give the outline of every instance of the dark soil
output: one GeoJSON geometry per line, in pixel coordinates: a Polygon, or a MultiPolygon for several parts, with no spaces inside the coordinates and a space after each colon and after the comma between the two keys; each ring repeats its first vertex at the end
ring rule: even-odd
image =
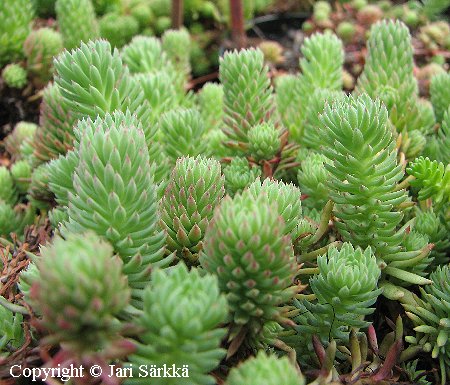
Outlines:
{"type": "Polygon", "coordinates": [[[38,94],[36,96],[30,86],[22,90],[13,89],[6,86],[0,78],[0,140],[3,140],[14,127],[17,122],[24,121],[38,123],[39,117],[39,108],[41,99],[38,94]]]}

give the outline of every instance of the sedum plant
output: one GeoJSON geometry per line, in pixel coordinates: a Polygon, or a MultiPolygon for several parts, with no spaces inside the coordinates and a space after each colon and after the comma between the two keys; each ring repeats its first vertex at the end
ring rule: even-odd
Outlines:
{"type": "Polygon", "coordinates": [[[249,140],[248,135],[249,130],[256,125],[268,121],[273,113],[272,98],[272,89],[268,75],[268,68],[264,63],[264,57],[262,51],[253,49],[227,53],[221,61],[220,66],[220,79],[223,85],[224,93],[224,131],[228,138],[228,141],[230,145],[248,144],[249,140]]]}
{"type": "Polygon", "coordinates": [[[194,109],[186,109],[180,108],[169,111],[162,116],[160,120],[159,128],[161,135],[161,142],[165,152],[172,163],[175,163],[177,158],[184,156],[195,156],[204,152],[206,144],[201,139],[205,131],[205,125],[198,110],[194,109]]]}
{"type": "Polygon", "coordinates": [[[450,317],[449,311],[450,291],[449,286],[450,270],[448,265],[440,266],[430,276],[432,284],[421,290],[421,297],[414,296],[415,303],[410,304],[403,304],[407,315],[413,322],[415,327],[416,335],[406,337],[406,341],[414,346],[418,346],[424,352],[431,353],[432,358],[439,359],[441,383],[442,385],[446,383],[446,379],[450,377],[450,342],[448,338],[450,331],[449,319],[450,317]]]}
{"type": "Polygon", "coordinates": [[[8,204],[13,205],[17,202],[18,198],[17,191],[15,187],[14,181],[13,177],[8,169],[4,166],[0,166],[0,200],[8,204]]]}
{"type": "Polygon", "coordinates": [[[186,29],[181,29],[179,30],[167,30],[162,36],[162,47],[173,64],[177,72],[183,74],[186,80],[191,72],[190,60],[191,40],[189,33],[186,29]]]}
{"type": "Polygon", "coordinates": [[[9,351],[12,351],[21,347],[24,341],[24,335],[22,326],[23,318],[22,314],[18,313],[15,314],[11,311],[7,309],[0,305],[0,335],[2,336],[0,339],[0,357],[3,358],[9,355],[9,351]]]}
{"type": "Polygon", "coordinates": [[[251,157],[257,161],[266,160],[270,160],[280,151],[281,141],[279,135],[279,130],[277,130],[273,124],[263,123],[264,124],[257,125],[253,127],[248,131],[249,151],[251,157]]]}
{"type": "Polygon", "coordinates": [[[29,276],[31,286],[27,299],[36,313],[41,316],[40,324],[47,330],[48,334],[45,341],[61,343],[65,350],[81,355],[97,354],[98,349],[107,349],[119,336],[118,332],[120,325],[117,316],[127,306],[130,296],[130,291],[127,285],[127,280],[122,271],[122,262],[119,257],[114,257],[112,247],[99,237],[92,233],[78,234],[68,234],[65,239],[57,237],[50,246],[41,247],[41,256],[35,260],[37,272],[29,276]]]}
{"type": "Polygon", "coordinates": [[[63,49],[63,41],[60,33],[50,28],[41,28],[31,32],[24,43],[24,51],[27,62],[27,68],[29,72],[37,77],[42,83],[46,83],[52,78],[53,72],[53,57],[58,55],[63,49]]]}
{"type": "Polygon", "coordinates": [[[31,182],[32,170],[31,166],[26,160],[22,160],[16,162],[12,165],[10,170],[12,178],[14,179],[14,183],[16,187],[19,194],[26,194],[27,191],[31,182]]]}
{"type": "Polygon", "coordinates": [[[370,37],[368,41],[368,53],[363,72],[358,79],[357,89],[358,93],[366,93],[373,98],[379,97],[387,107],[390,120],[399,133],[416,129],[427,129],[420,126],[421,120],[418,111],[418,85],[413,73],[413,51],[408,27],[399,21],[381,21],[373,25],[370,31],[370,37]]]}
{"type": "MultiPolygon", "coordinates": [[[[141,125],[134,115],[116,112],[112,115],[107,114],[103,119],[98,118],[94,121],[89,119],[80,121],[75,129],[79,143],[76,147],[78,162],[73,173],[73,189],[68,192],[68,220],[64,225],[64,233],[71,232],[81,233],[91,230],[107,239],[124,261],[124,271],[127,275],[132,291],[132,304],[140,307],[142,290],[148,283],[151,266],[166,266],[170,261],[170,257],[164,258],[165,235],[158,229],[156,190],[152,174],[149,173],[149,157],[141,125]]],[[[52,180],[53,185],[59,185],[59,180],[52,180]]]]}
{"type": "MultiPolygon", "coordinates": [[[[147,369],[154,365],[181,368],[178,372],[182,377],[186,377],[183,373],[187,373],[187,378],[152,378],[152,382],[156,384],[173,385],[181,383],[189,385],[212,385],[216,381],[208,373],[216,367],[225,354],[224,350],[220,348],[220,342],[227,332],[219,326],[225,321],[227,314],[227,302],[224,295],[220,293],[217,279],[214,275],[201,273],[197,269],[193,269],[189,272],[184,264],[181,263],[169,271],[156,271],[152,277],[152,285],[145,291],[143,313],[138,322],[142,329],[136,351],[129,359],[134,371],[138,371],[139,365],[146,365],[147,369]]],[[[133,378],[126,379],[125,384],[148,384],[148,378],[138,378],[137,372],[133,378]]]]}
{"type": "Polygon", "coordinates": [[[178,256],[192,264],[197,263],[198,255],[203,246],[203,238],[207,227],[213,215],[215,209],[219,204],[225,193],[224,184],[224,178],[221,174],[221,167],[218,161],[199,156],[195,158],[188,157],[179,158],[171,175],[169,184],[160,203],[161,219],[161,224],[167,235],[167,243],[169,251],[177,251],[178,256]]]}
{"type": "Polygon", "coordinates": [[[243,157],[235,157],[231,160],[230,164],[225,167],[223,172],[225,177],[225,184],[227,193],[232,196],[243,191],[247,187],[258,178],[261,174],[260,168],[255,167],[251,167],[247,159],[243,157]]]}
{"type": "Polygon", "coordinates": [[[237,195],[232,199],[226,196],[217,210],[205,235],[203,252],[200,258],[201,265],[205,270],[218,276],[220,290],[227,295],[231,313],[231,326],[229,339],[232,343],[228,354],[232,354],[243,342],[251,347],[255,347],[262,343],[273,343],[276,338],[265,326],[274,321],[281,323],[286,322],[282,304],[286,303],[299,291],[299,287],[292,284],[298,269],[290,236],[286,235],[286,227],[283,219],[278,213],[278,208],[276,204],[268,202],[265,195],[256,197],[246,191],[242,195],[237,195]]]}
{"type": "Polygon", "coordinates": [[[312,301],[307,297],[294,300],[294,304],[298,310],[298,315],[294,318],[297,335],[287,341],[294,345],[300,353],[301,362],[307,364],[312,348],[312,336],[316,335],[323,344],[327,345],[334,340],[340,345],[345,345],[349,340],[351,328],[366,328],[370,323],[363,318],[374,311],[373,305],[382,291],[376,287],[381,274],[380,269],[370,247],[364,250],[358,247],[354,248],[351,243],[345,242],[340,250],[335,247],[329,248],[327,253],[317,258],[318,274],[309,279],[312,292],[316,301],[312,301]]]}
{"type": "Polygon", "coordinates": [[[221,128],[223,116],[223,108],[224,90],[222,85],[213,83],[206,83],[202,88],[198,95],[198,99],[199,109],[206,126],[206,129],[209,133],[211,130],[216,130],[221,128]]]}
{"type": "Polygon", "coordinates": [[[22,48],[25,40],[31,30],[31,25],[34,15],[34,11],[32,2],[28,0],[3,0],[0,4],[0,67],[8,63],[23,58],[23,53],[22,48]]]}
{"type": "Polygon", "coordinates": [[[68,105],[61,94],[60,88],[55,84],[49,84],[43,91],[43,100],[41,105],[39,127],[37,127],[33,142],[34,150],[33,154],[37,163],[41,163],[56,158],[61,154],[65,154],[68,150],[72,148],[74,139],[73,126],[76,120],[68,105]]]}
{"type": "MultiPolygon", "coordinates": [[[[324,141],[323,154],[331,161],[324,166],[329,173],[328,187],[330,199],[335,203],[333,214],[341,220],[334,224],[344,240],[361,247],[371,246],[378,257],[382,258],[387,267],[382,272],[410,283],[429,283],[408,271],[411,266],[420,262],[420,258],[414,258],[409,254],[403,254],[401,246],[403,234],[398,228],[404,215],[398,208],[407,198],[404,190],[395,188],[404,175],[396,157],[397,153],[391,129],[389,125],[387,110],[379,101],[374,101],[365,94],[355,97],[351,96],[332,105],[327,105],[320,119],[322,126],[320,131],[324,141]]],[[[415,256],[421,255],[418,250],[415,256]]],[[[427,256],[423,253],[422,259],[427,256]]]]}
{"type": "Polygon", "coordinates": [[[11,156],[13,160],[19,160],[25,158],[27,154],[24,151],[28,145],[32,145],[35,133],[38,128],[36,124],[29,122],[22,121],[16,124],[11,134],[6,137],[5,142],[5,146],[6,150],[11,156]]]}
{"type": "Polygon", "coordinates": [[[450,104],[450,74],[445,72],[436,75],[432,77],[430,85],[430,90],[431,100],[436,117],[437,122],[442,122],[445,112],[447,111],[450,104]]]}
{"type": "Polygon", "coordinates": [[[18,64],[8,64],[2,71],[1,75],[6,85],[11,88],[15,88],[20,89],[24,87],[27,83],[27,72],[23,67],[18,64]]]}
{"type": "Polygon", "coordinates": [[[113,47],[119,48],[130,42],[134,35],[136,35],[139,31],[139,24],[135,18],[129,15],[122,15],[114,13],[108,13],[99,20],[100,34],[101,36],[110,42],[113,47]]]}
{"type": "Polygon", "coordinates": [[[306,383],[305,379],[292,365],[286,357],[279,358],[274,355],[268,355],[264,352],[260,351],[257,356],[249,359],[230,371],[226,381],[226,385],[257,385],[263,383],[269,385],[277,385],[281,383],[285,385],[305,385],[306,383]]]}
{"type": "Polygon", "coordinates": [[[64,46],[67,49],[73,49],[80,45],[81,42],[87,42],[96,38],[99,36],[99,29],[94,9],[91,0],[57,0],[55,6],[58,24],[63,38],[64,46]]]}

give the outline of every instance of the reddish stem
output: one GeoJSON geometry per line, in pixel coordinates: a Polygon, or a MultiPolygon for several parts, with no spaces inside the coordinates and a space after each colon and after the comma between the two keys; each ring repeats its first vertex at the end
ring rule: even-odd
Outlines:
{"type": "Polygon", "coordinates": [[[183,8],[184,10],[183,4],[183,0],[172,0],[172,28],[175,29],[180,29],[183,25],[183,8]]]}
{"type": "Polygon", "coordinates": [[[244,24],[244,18],[242,0],[230,0],[231,29],[232,37],[234,44],[235,48],[241,48],[245,47],[246,43],[246,38],[244,24]]]}

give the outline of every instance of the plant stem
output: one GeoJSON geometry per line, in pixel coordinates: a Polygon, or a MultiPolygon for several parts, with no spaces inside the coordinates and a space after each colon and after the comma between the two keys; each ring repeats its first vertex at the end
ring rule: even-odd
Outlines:
{"type": "Polygon", "coordinates": [[[231,29],[232,38],[236,48],[241,48],[245,47],[246,43],[246,38],[244,26],[244,20],[242,0],[230,0],[231,29]]]}
{"type": "Polygon", "coordinates": [[[180,29],[183,25],[183,11],[184,9],[183,4],[183,0],[172,0],[172,28],[175,29],[180,29]]]}

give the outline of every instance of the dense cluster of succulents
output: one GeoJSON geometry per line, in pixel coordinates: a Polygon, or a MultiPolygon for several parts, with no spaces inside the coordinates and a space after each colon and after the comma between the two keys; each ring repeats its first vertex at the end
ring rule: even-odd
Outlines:
{"type": "MultiPolygon", "coordinates": [[[[198,57],[192,54],[202,44],[185,29],[168,30],[171,0],[35,0],[25,3],[6,0],[0,6],[0,61],[3,82],[12,94],[22,93],[32,103],[42,95],[38,124],[22,121],[3,140],[0,180],[0,367],[41,350],[42,365],[67,367],[73,364],[115,365],[127,375],[123,384],[147,384],[141,368],[174,367],[181,377],[150,376],[153,383],[198,385],[307,384],[392,383],[406,381],[445,383],[450,377],[449,331],[450,171],[450,79],[445,63],[429,71],[425,95],[415,65],[410,27],[439,40],[433,27],[422,31],[424,20],[433,19],[443,8],[438,0],[429,0],[419,7],[403,6],[404,21],[382,20],[382,15],[400,11],[385,0],[369,4],[364,0],[333,6],[359,20],[356,26],[337,14],[328,2],[315,2],[311,21],[324,33],[314,33],[303,40],[298,74],[281,74],[274,69],[283,60],[279,46],[269,41],[255,48],[227,51],[220,60],[219,83],[207,83],[196,93],[192,79],[198,57]],[[368,28],[366,61],[360,60],[355,90],[346,77],[345,45],[359,44],[368,28]],[[38,22],[32,31],[33,8],[41,16],[56,16],[55,24],[38,22]],[[27,97],[33,88],[43,88],[36,96],[27,97]],[[2,30],[4,17],[12,33],[2,30]],[[424,364],[413,359],[427,357],[424,364]]],[[[224,21],[230,14],[228,1],[185,0],[185,19],[203,34],[201,19],[224,21]]],[[[271,1],[254,0],[243,3],[246,15],[267,7],[271,1]]],[[[74,385],[93,380],[72,378],[74,385]]],[[[121,379],[101,378],[106,383],[121,379]]]]}

